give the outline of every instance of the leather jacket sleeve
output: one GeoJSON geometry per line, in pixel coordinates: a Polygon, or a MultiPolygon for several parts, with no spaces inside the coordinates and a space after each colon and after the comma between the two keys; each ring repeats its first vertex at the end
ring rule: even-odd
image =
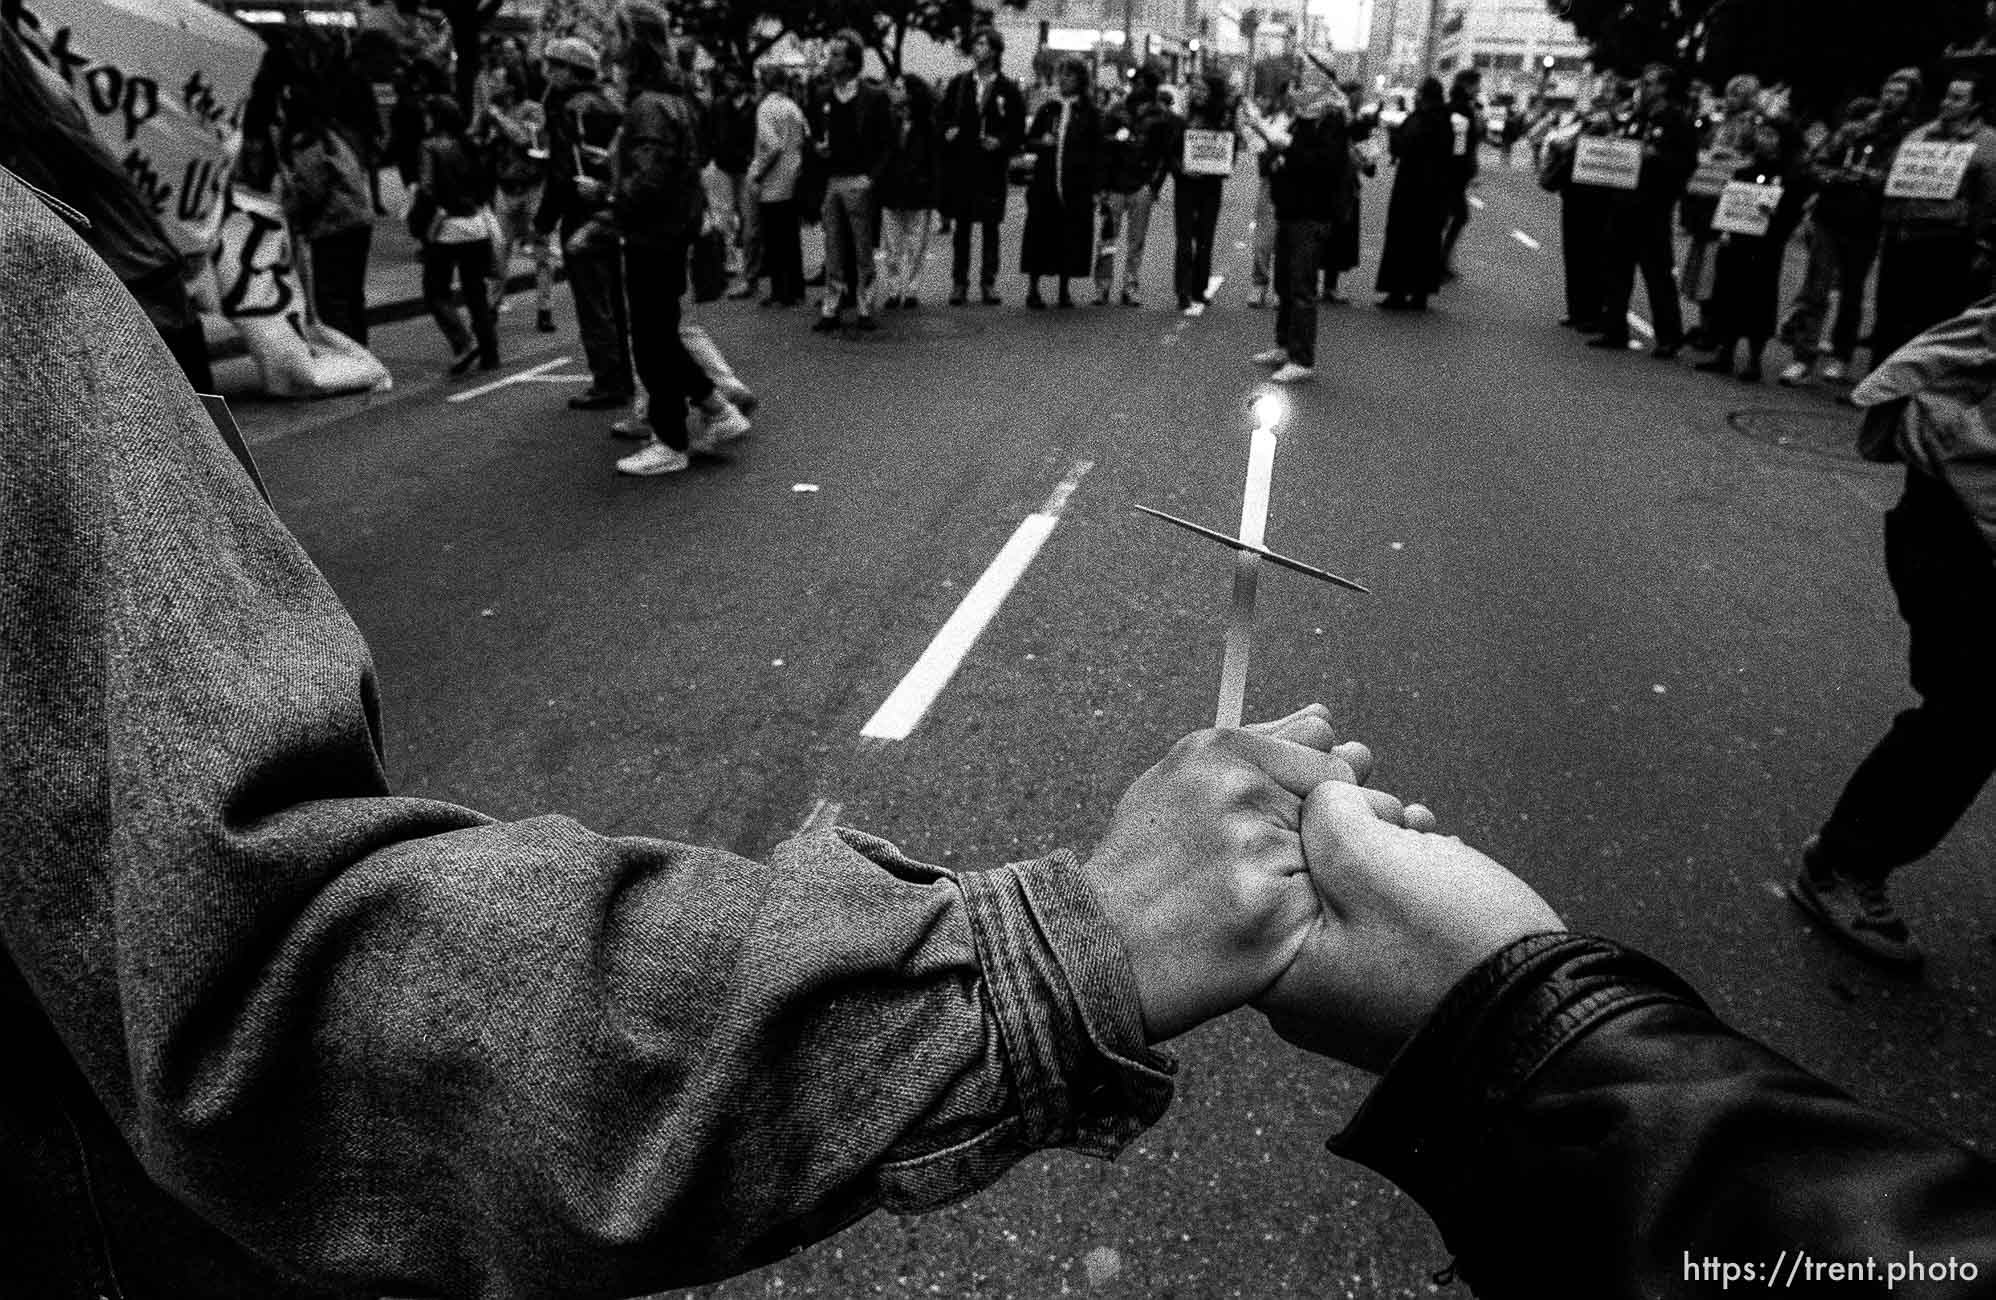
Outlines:
{"type": "Polygon", "coordinates": [[[1391,1178],[1421,1203],[1456,1256],[1456,1270],[1484,1300],[1571,1295],[1602,1299],[1717,1295],[1727,1265],[1733,1284],[1804,1290],[1832,1287],[1831,1263],[1860,1266],[1836,1294],[1885,1295],[1889,1269],[1914,1263],[1953,1271],[1895,1289],[1929,1298],[1988,1296],[1996,1268],[1996,1164],[1942,1137],[1867,1107],[1721,1022],[1682,980],[1649,958],[1605,940],[1553,933],[1522,940],[1489,959],[1460,983],[1395,1061],[1354,1121],[1330,1148],[1391,1178]]]}

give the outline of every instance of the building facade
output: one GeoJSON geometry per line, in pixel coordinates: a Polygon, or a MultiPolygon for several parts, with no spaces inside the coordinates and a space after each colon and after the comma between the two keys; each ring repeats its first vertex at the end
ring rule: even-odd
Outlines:
{"type": "Polygon", "coordinates": [[[1433,69],[1437,0],[1373,0],[1363,78],[1374,93],[1411,91],[1433,69]]]}
{"type": "Polygon", "coordinates": [[[1432,67],[1444,81],[1466,66],[1482,72],[1483,98],[1523,104],[1540,95],[1554,99],[1578,100],[1585,95],[1593,79],[1587,60],[1589,49],[1568,23],[1550,13],[1543,0],[1441,0],[1434,24],[1432,67]]]}

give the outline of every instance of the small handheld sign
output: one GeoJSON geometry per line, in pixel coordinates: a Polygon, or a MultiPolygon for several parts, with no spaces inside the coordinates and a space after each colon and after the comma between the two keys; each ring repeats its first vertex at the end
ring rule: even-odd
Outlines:
{"type": "Polygon", "coordinates": [[[1234,169],[1236,137],[1232,132],[1200,129],[1187,129],[1184,134],[1181,170],[1187,175],[1231,175],[1234,169]]]}
{"type": "Polygon", "coordinates": [[[1701,155],[1698,166],[1686,187],[1686,194],[1698,197],[1715,198],[1720,196],[1743,160],[1733,151],[1725,149],[1713,149],[1701,155]]]}
{"type": "Polygon", "coordinates": [[[1900,146],[1887,180],[1885,197],[1945,201],[1958,197],[1968,166],[1974,157],[1975,145],[1971,142],[1907,141],[1900,146]]]}
{"type": "Polygon", "coordinates": [[[1762,184],[1735,180],[1728,183],[1721,193],[1712,228],[1721,232],[1757,237],[1768,235],[1773,216],[1781,201],[1784,191],[1779,184],[1762,184]]]}
{"type": "Polygon", "coordinates": [[[1577,141],[1572,179],[1573,183],[1633,192],[1639,187],[1643,157],[1643,147],[1640,141],[1618,138],[1583,136],[1577,141]]]}

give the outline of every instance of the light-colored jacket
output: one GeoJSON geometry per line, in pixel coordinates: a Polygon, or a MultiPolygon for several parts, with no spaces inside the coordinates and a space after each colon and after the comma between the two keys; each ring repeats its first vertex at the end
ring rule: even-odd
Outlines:
{"type": "Polygon", "coordinates": [[[749,172],[750,179],[758,184],[760,200],[766,202],[786,202],[794,199],[800,172],[807,131],[804,112],[788,95],[772,91],[762,98],[756,112],[757,141],[755,157],[749,172]]]}

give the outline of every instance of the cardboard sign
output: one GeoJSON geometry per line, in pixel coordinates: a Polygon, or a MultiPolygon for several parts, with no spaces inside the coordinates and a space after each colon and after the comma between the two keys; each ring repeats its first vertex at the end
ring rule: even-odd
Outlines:
{"type": "Polygon", "coordinates": [[[195,0],[21,0],[3,5],[16,33],[46,80],[80,105],[96,139],[119,161],[177,249],[185,255],[207,256],[219,236],[239,135],[240,116],[265,49],[262,39],[245,25],[195,0]]]}
{"type": "Polygon", "coordinates": [[[1783,186],[1775,184],[1760,184],[1735,180],[1728,183],[1721,192],[1712,227],[1718,231],[1746,236],[1765,236],[1769,231],[1772,219],[1784,193],[1783,186]]]}
{"type": "Polygon", "coordinates": [[[1686,194],[1697,197],[1716,198],[1722,194],[1742,161],[1739,155],[1728,149],[1714,149],[1701,154],[1697,168],[1687,185],[1686,194]]]}
{"type": "Polygon", "coordinates": [[[1185,174],[1228,176],[1234,171],[1236,138],[1232,132],[1196,129],[1185,130],[1181,169],[1185,174]]]}
{"type": "Polygon", "coordinates": [[[1577,142],[1572,181],[1577,184],[1627,191],[1636,190],[1639,185],[1644,148],[1639,140],[1583,136],[1577,142]]]}
{"type": "Polygon", "coordinates": [[[1888,178],[1885,195],[1890,198],[1952,200],[1958,196],[1966,171],[1975,151],[1973,142],[1909,141],[1900,146],[1888,178]]]}

